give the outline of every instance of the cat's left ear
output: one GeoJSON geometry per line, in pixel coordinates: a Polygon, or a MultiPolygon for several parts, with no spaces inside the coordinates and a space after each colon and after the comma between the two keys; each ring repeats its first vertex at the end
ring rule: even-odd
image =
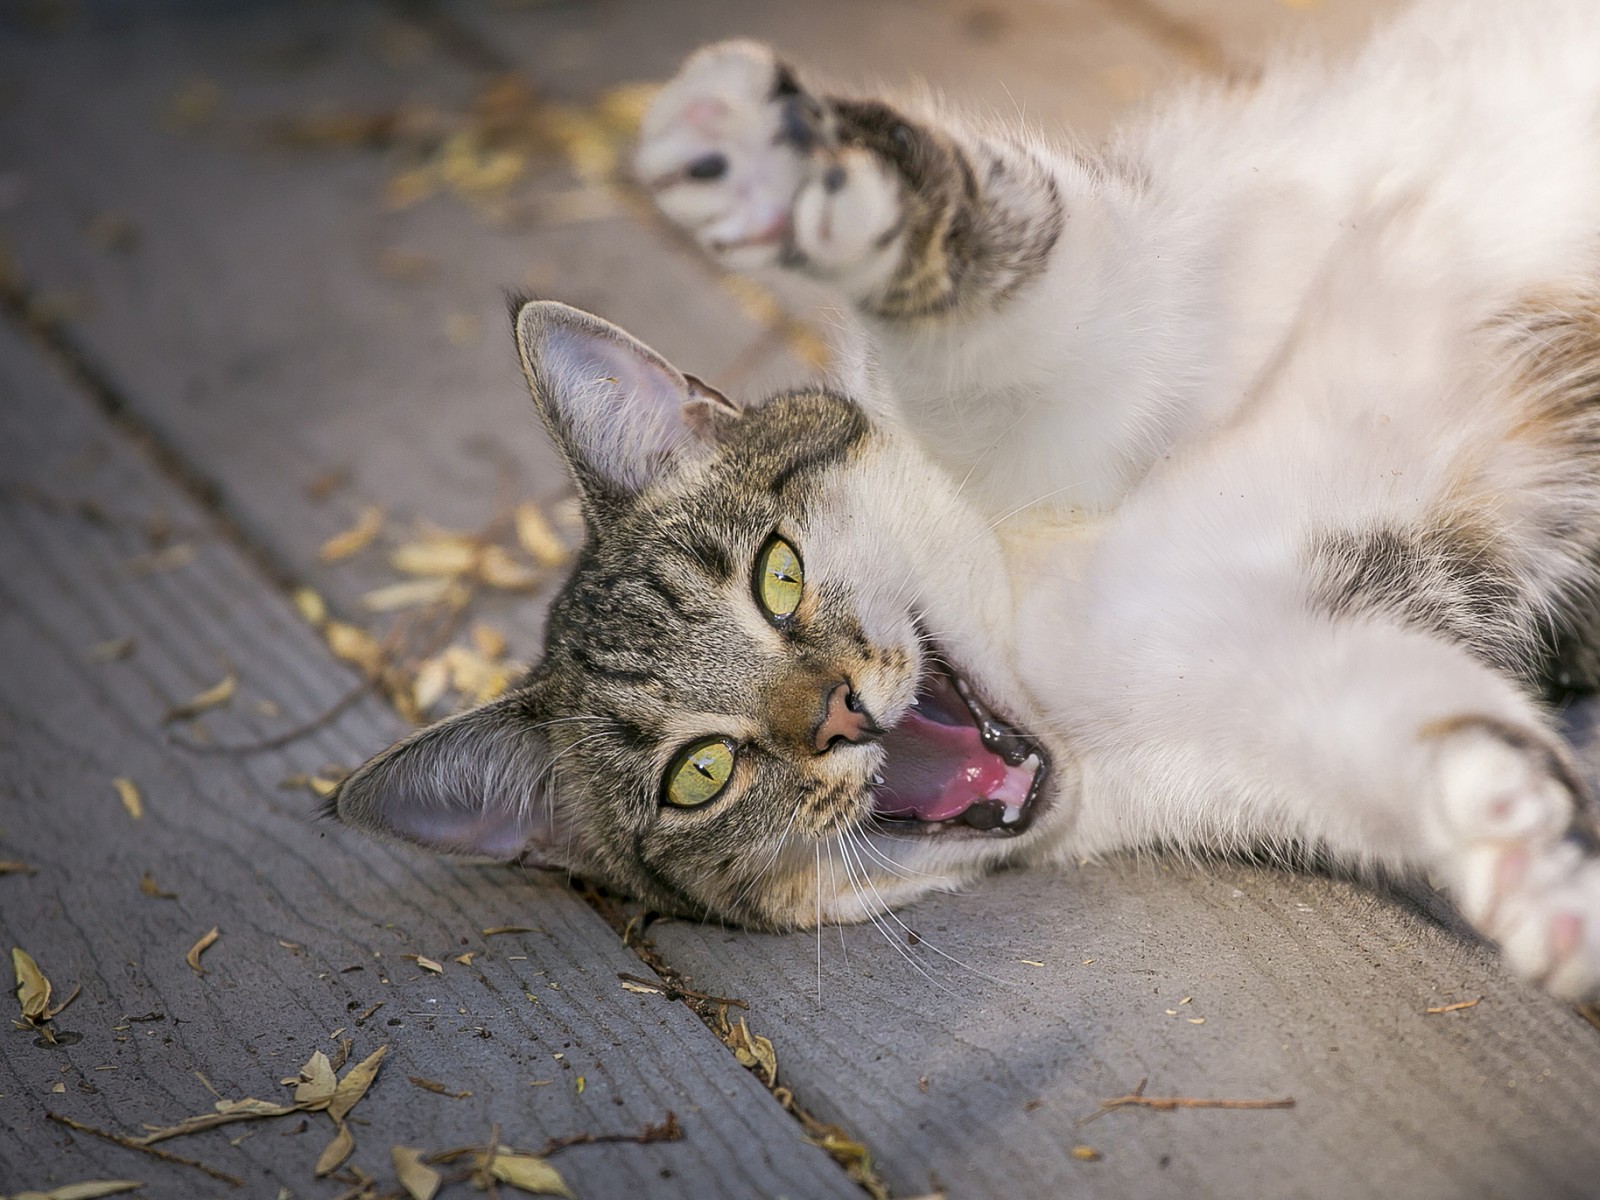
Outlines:
{"type": "Polygon", "coordinates": [[[369,760],[341,782],[328,801],[325,812],[346,824],[386,840],[399,840],[439,852],[554,867],[572,867],[573,839],[550,782],[550,757],[538,696],[526,688],[441,721],[405,737],[369,760]]]}
{"type": "Polygon", "coordinates": [[[593,499],[630,497],[646,486],[667,464],[696,445],[717,440],[741,417],[740,407],[693,376],[678,371],[660,355],[613,324],[569,306],[553,301],[528,301],[517,307],[514,320],[519,354],[537,408],[586,495],[593,499]]]}

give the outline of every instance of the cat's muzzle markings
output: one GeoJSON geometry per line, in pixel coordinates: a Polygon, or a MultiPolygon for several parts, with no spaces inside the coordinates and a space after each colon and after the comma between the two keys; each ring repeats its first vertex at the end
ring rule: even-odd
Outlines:
{"type": "Polygon", "coordinates": [[[1045,805],[1051,764],[1043,745],[995,715],[962,678],[940,659],[932,656],[912,707],[883,739],[886,756],[873,786],[876,829],[892,835],[1013,835],[1025,832],[1045,805]]]}

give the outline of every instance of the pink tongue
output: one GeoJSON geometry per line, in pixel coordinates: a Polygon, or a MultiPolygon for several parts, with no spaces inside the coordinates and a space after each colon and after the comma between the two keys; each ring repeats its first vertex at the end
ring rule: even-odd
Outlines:
{"type": "Polygon", "coordinates": [[[927,821],[939,821],[958,816],[979,798],[999,796],[1008,777],[1005,761],[984,747],[977,727],[969,725],[953,726],[930,720],[914,709],[884,736],[886,761],[876,807],[885,816],[910,816],[927,821]]]}

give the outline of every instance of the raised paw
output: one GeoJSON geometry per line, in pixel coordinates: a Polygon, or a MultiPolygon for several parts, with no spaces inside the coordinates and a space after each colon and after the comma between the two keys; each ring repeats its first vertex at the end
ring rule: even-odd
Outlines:
{"type": "Polygon", "coordinates": [[[709,45],[691,57],[654,100],[643,120],[634,169],[664,214],[728,267],[745,270],[780,264],[825,275],[879,267],[900,219],[900,182],[893,168],[867,149],[842,143],[836,116],[826,103],[806,94],[769,48],[746,40],[709,45]]]}
{"type": "Polygon", "coordinates": [[[1559,747],[1544,733],[1487,718],[1463,718],[1423,732],[1434,749],[1436,787],[1429,815],[1430,833],[1444,876],[1465,916],[1486,936],[1496,941],[1510,967],[1557,995],[1576,1001],[1600,996],[1600,850],[1586,823],[1584,791],[1559,747]]]}

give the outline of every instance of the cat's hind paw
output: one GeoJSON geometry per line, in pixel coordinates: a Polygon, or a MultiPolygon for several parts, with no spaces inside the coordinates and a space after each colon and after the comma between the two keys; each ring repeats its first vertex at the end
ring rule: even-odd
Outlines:
{"type": "Polygon", "coordinates": [[[1481,933],[1497,942],[1508,965],[1561,998],[1586,1001],[1600,994],[1600,850],[1587,821],[1585,792],[1559,749],[1542,734],[1486,718],[1469,718],[1426,733],[1435,744],[1437,789],[1430,816],[1443,873],[1462,912],[1481,933]]]}
{"type": "Polygon", "coordinates": [[[747,270],[780,264],[831,277],[884,261],[902,214],[901,182],[893,166],[867,148],[841,144],[836,116],[826,102],[806,93],[770,48],[751,41],[728,41],[698,50],[655,98],[643,119],[634,170],[665,216],[688,232],[725,267],[747,270]]]}

